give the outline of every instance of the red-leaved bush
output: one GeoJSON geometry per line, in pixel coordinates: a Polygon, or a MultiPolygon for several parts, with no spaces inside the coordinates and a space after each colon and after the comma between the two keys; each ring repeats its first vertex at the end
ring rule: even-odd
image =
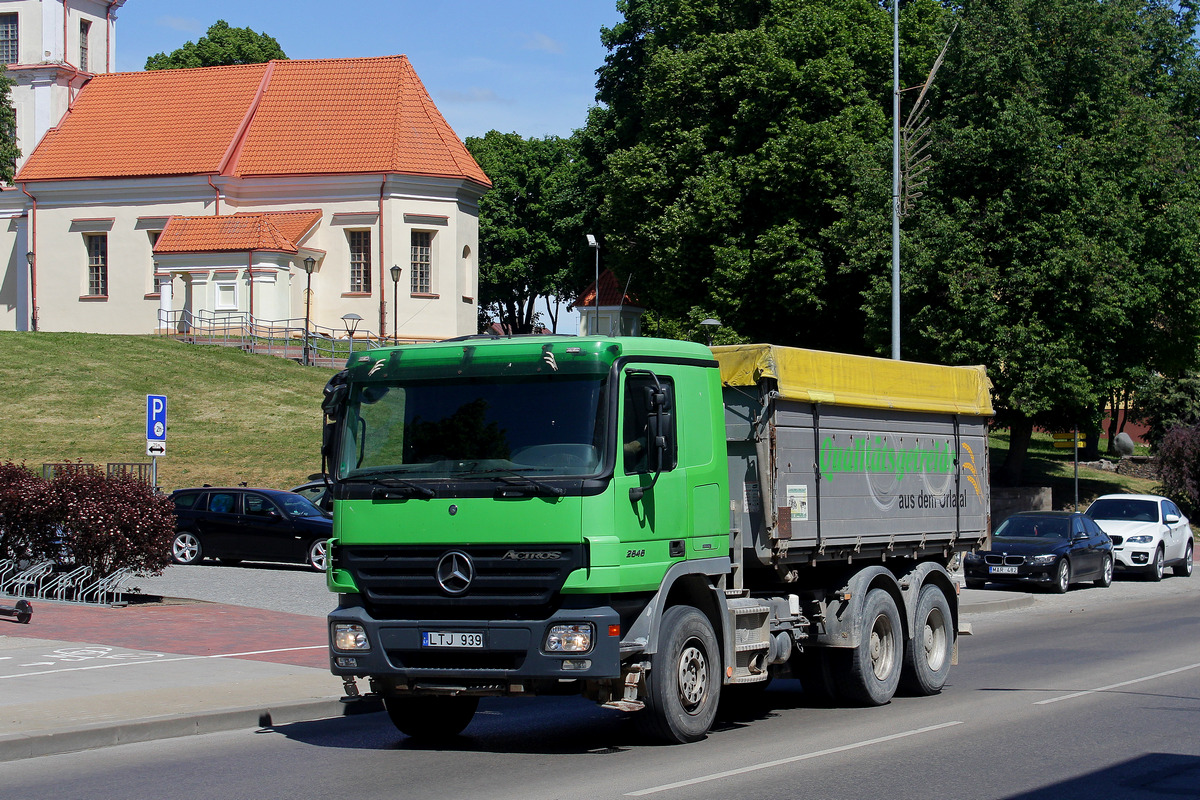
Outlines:
{"type": "Polygon", "coordinates": [[[80,470],[66,470],[58,474],[49,485],[60,512],[65,547],[72,555],[76,566],[91,566],[95,574],[107,575],[123,566],[145,576],[160,574],[170,563],[170,548],[174,533],[174,506],[168,497],[157,494],[145,484],[127,475],[108,476],[80,470]]]}
{"type": "Polygon", "coordinates": [[[49,556],[59,526],[60,510],[49,484],[38,475],[21,464],[7,460],[0,464],[0,559],[40,559],[49,556]]]}
{"type": "Polygon", "coordinates": [[[1195,518],[1200,512],[1200,426],[1180,426],[1169,429],[1163,437],[1157,451],[1160,468],[1160,477],[1163,494],[1172,498],[1189,517],[1195,518]]]}

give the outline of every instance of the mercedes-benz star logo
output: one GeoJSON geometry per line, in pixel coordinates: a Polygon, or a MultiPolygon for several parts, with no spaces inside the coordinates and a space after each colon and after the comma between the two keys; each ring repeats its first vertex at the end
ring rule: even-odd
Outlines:
{"type": "Polygon", "coordinates": [[[475,569],[473,563],[468,555],[460,551],[451,551],[442,556],[437,565],[436,576],[438,583],[447,594],[454,596],[459,596],[464,594],[468,591],[475,576],[475,569]]]}

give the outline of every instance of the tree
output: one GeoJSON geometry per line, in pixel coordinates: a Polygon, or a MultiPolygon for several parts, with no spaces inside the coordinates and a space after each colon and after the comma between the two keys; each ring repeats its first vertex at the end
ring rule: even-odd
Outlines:
{"type": "MultiPolygon", "coordinates": [[[[609,54],[599,72],[598,99],[605,105],[593,111],[587,130],[604,163],[602,216],[615,272],[634,275],[640,297],[659,314],[683,322],[693,308],[711,309],[726,325],[751,339],[852,351],[873,351],[865,330],[864,290],[869,284],[853,266],[859,230],[843,224],[855,196],[868,189],[876,202],[869,225],[887,243],[891,90],[891,20],[887,8],[868,0],[623,0],[624,21],[601,33],[609,54]]],[[[904,6],[904,73],[907,86],[923,80],[943,41],[940,4],[913,0],[904,6]]]]}
{"type": "Polygon", "coordinates": [[[498,321],[513,333],[531,333],[538,317],[537,300],[545,298],[552,328],[557,323],[557,310],[550,306],[549,299],[571,297],[579,291],[590,257],[584,236],[589,205],[583,165],[578,158],[576,141],[555,136],[537,139],[492,130],[481,138],[469,137],[465,144],[494,185],[480,200],[479,263],[479,299],[482,325],[498,321]]]}
{"type": "Polygon", "coordinates": [[[149,57],[145,65],[145,70],[175,69],[262,63],[275,59],[282,60],[287,57],[276,40],[265,33],[257,33],[249,28],[232,28],[225,20],[219,20],[196,42],[190,41],[171,53],[159,53],[149,57]]]}
{"type": "Polygon", "coordinates": [[[11,96],[11,88],[15,82],[12,78],[8,77],[6,70],[0,64],[0,181],[10,185],[15,174],[15,163],[21,153],[16,141],[16,116],[11,96]]]}
{"type": "Polygon", "coordinates": [[[933,112],[942,132],[933,152],[937,166],[906,238],[905,336],[919,357],[952,363],[986,363],[994,386],[997,420],[1012,427],[1011,448],[999,477],[1017,482],[1034,425],[1063,431],[1076,424],[1094,435],[1106,400],[1146,367],[1175,371],[1195,363],[1200,330],[1200,183],[1197,179],[1197,56],[1194,42],[1195,14],[1188,6],[1176,11],[1160,0],[1109,3],[1092,0],[968,0],[961,6],[960,27],[941,75],[933,112]]]}

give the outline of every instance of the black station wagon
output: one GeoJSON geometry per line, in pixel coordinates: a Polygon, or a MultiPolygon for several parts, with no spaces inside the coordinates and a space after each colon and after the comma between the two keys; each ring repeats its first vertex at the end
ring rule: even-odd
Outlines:
{"type": "Polygon", "coordinates": [[[327,541],[332,534],[332,520],[306,498],[290,492],[272,489],[204,487],[178,490],[171,494],[177,518],[171,553],[174,562],[180,564],[197,564],[206,558],[216,558],[228,564],[244,560],[304,563],[321,572],[326,568],[327,541]]]}

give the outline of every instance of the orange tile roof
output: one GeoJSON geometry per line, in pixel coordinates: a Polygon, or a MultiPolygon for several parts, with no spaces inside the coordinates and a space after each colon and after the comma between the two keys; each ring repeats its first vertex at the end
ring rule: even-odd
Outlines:
{"type": "MultiPolygon", "coordinates": [[[[610,270],[606,269],[599,274],[600,295],[599,306],[604,307],[629,306],[642,308],[636,294],[630,292],[623,292],[623,286],[619,285],[615,274],[610,270]]],[[[596,282],[592,281],[583,291],[573,304],[574,308],[579,309],[596,306],[596,282]]]]}
{"type": "Polygon", "coordinates": [[[292,253],[298,252],[298,242],[320,221],[322,214],[318,209],[292,212],[237,213],[232,215],[210,216],[171,216],[153,248],[154,254],[265,250],[292,253]]]}
{"type": "Polygon", "coordinates": [[[240,177],[362,173],[394,173],[467,179],[488,187],[491,183],[437,109],[405,55],[378,58],[274,61],[256,65],[95,75],[80,92],[69,114],[43,138],[17,175],[16,181],[220,173],[240,177]]]}

